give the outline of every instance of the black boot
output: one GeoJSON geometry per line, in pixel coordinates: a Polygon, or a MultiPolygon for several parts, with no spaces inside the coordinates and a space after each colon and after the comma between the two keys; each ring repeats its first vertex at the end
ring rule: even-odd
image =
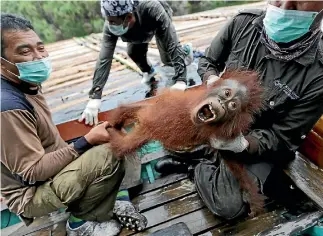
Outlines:
{"type": "Polygon", "coordinates": [[[170,156],[165,156],[158,161],[155,166],[155,170],[160,173],[164,175],[166,175],[176,173],[187,173],[188,171],[188,165],[175,159],[174,157],[170,156]]]}

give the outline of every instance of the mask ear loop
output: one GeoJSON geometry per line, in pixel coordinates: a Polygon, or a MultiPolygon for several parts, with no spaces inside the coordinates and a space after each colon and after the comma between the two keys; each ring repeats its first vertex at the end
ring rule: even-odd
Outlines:
{"type": "MultiPolygon", "coordinates": [[[[15,64],[5,59],[6,58],[1,57],[1,59],[17,67],[15,64]]],[[[19,77],[19,76],[12,72],[6,69],[5,69],[7,72],[17,77],[18,79],[19,77]]]]}
{"type": "Polygon", "coordinates": [[[124,24],[127,18],[129,13],[127,13],[127,15],[122,23],[123,29],[126,29],[124,28],[129,27],[129,22],[130,24],[129,20],[128,23],[126,27],[124,27],[124,24]]]}
{"type": "Polygon", "coordinates": [[[309,29],[311,31],[313,31],[320,27],[323,19],[323,10],[322,10],[315,16],[314,20],[309,29]]]}

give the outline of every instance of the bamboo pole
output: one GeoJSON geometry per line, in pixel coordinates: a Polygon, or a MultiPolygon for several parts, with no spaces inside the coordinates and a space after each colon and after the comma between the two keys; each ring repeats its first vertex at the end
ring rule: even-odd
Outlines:
{"type": "Polygon", "coordinates": [[[82,49],[86,49],[88,48],[79,45],[74,42],[74,45],[70,46],[65,48],[66,47],[53,51],[50,52],[51,57],[53,57],[53,58],[61,56],[61,55],[65,55],[66,53],[75,52],[76,52],[77,54],[78,50],[82,49]]]}
{"type": "Polygon", "coordinates": [[[42,85],[43,88],[45,88],[56,85],[63,83],[66,81],[69,81],[80,78],[81,77],[92,75],[94,70],[88,70],[90,71],[86,71],[74,74],[61,78],[56,79],[52,79],[45,81],[42,85]]]}
{"type": "Polygon", "coordinates": [[[52,73],[50,79],[59,78],[61,78],[70,75],[90,70],[94,70],[96,62],[92,61],[94,62],[91,62],[81,65],[70,68],[66,68],[62,70],[57,70],[52,73]]]}
{"type": "Polygon", "coordinates": [[[68,48],[74,46],[75,46],[75,42],[72,41],[74,40],[68,39],[67,38],[66,42],[62,41],[58,41],[50,44],[48,44],[45,46],[48,51],[50,52],[59,50],[68,48]]]}
{"type": "MultiPolygon", "coordinates": [[[[52,109],[51,110],[52,113],[68,108],[68,107],[77,105],[81,103],[89,101],[88,100],[87,96],[86,98],[79,99],[68,103],[63,104],[52,109]]],[[[108,89],[108,90],[103,92],[102,95],[102,97],[104,97],[112,93],[122,89],[126,88],[130,86],[135,85],[140,83],[140,80],[135,80],[131,82],[123,85],[123,86],[118,87],[113,89],[108,89]]]]}
{"type": "MultiPolygon", "coordinates": [[[[63,96],[57,98],[51,99],[50,100],[48,103],[49,106],[53,106],[56,103],[60,101],[64,102],[71,99],[72,98],[76,97],[82,94],[87,94],[90,90],[90,88],[86,88],[88,89],[84,89],[78,92],[75,92],[71,94],[63,96]]],[[[115,80],[109,83],[109,87],[120,84],[124,84],[129,78],[125,76],[117,80],[115,80]]],[[[123,65],[121,66],[125,67],[127,66],[123,65]]],[[[129,71],[125,72],[128,73],[129,73],[129,71]]],[[[119,76],[119,73],[118,74],[119,76]]]]}
{"type": "Polygon", "coordinates": [[[57,55],[50,54],[51,60],[54,62],[62,60],[71,59],[72,57],[76,57],[82,55],[92,52],[93,52],[92,50],[86,47],[79,46],[77,47],[73,47],[73,50],[64,51],[59,54],[55,54],[57,55]]]}
{"type": "MultiPolygon", "coordinates": [[[[57,89],[60,89],[65,87],[74,85],[89,80],[93,78],[93,71],[91,71],[90,75],[83,77],[85,76],[78,76],[78,78],[71,79],[67,80],[66,78],[61,80],[60,79],[60,83],[54,84],[50,86],[47,86],[49,85],[42,87],[44,88],[43,93],[48,93],[53,91],[57,89]]],[[[125,69],[127,67],[124,65],[119,66],[121,67],[116,67],[116,69],[110,71],[112,72],[116,72],[116,71],[125,69]]]]}
{"type": "MultiPolygon", "coordinates": [[[[143,74],[142,73],[135,63],[132,63],[128,61],[128,60],[121,57],[115,53],[114,52],[113,58],[122,64],[126,65],[127,66],[133,70],[139,73],[139,74],[143,74]]],[[[97,51],[100,51],[100,47],[92,44],[86,43],[85,45],[90,48],[97,51]]],[[[76,41],[77,42],[81,43],[85,41],[86,42],[84,39],[82,40],[74,38],[76,41]]]]}
{"type": "Polygon", "coordinates": [[[68,60],[63,60],[59,62],[56,62],[53,66],[54,70],[52,71],[60,70],[69,67],[69,68],[80,65],[85,64],[91,62],[96,62],[98,57],[98,55],[97,53],[93,53],[93,51],[92,51],[89,53],[85,54],[72,58],[68,60]]]}
{"type": "Polygon", "coordinates": [[[93,77],[91,74],[90,76],[82,77],[81,78],[70,81],[67,81],[63,83],[56,85],[48,87],[43,89],[43,93],[45,94],[53,91],[56,90],[60,89],[64,87],[70,86],[81,83],[85,81],[89,80],[93,77]]]}

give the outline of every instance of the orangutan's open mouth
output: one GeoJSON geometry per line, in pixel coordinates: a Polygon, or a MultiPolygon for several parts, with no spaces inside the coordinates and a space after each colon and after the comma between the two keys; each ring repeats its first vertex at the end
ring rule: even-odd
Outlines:
{"type": "Polygon", "coordinates": [[[201,106],[203,107],[199,109],[198,114],[198,118],[201,120],[199,121],[205,122],[212,121],[210,120],[214,120],[218,117],[217,116],[211,104],[205,104],[207,105],[201,106]]]}

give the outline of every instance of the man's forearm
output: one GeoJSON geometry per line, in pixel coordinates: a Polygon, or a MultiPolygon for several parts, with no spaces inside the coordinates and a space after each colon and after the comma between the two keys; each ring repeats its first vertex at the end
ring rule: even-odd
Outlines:
{"type": "Polygon", "coordinates": [[[205,81],[210,77],[208,76],[214,75],[218,76],[220,73],[218,69],[213,65],[210,63],[207,57],[203,56],[204,57],[201,57],[199,61],[198,69],[197,71],[203,83],[205,81]]]}
{"type": "Polygon", "coordinates": [[[103,90],[106,83],[107,82],[111,67],[112,63],[112,60],[101,60],[99,57],[93,79],[93,84],[91,89],[89,93],[89,97],[92,99],[101,99],[103,90]]]}
{"type": "Polygon", "coordinates": [[[88,143],[84,137],[80,137],[75,143],[71,144],[66,147],[43,155],[39,161],[32,166],[21,176],[25,183],[32,183],[40,181],[45,181],[59,173],[59,172],[74,160],[86,151],[93,147],[93,146],[88,143]]]}
{"type": "Polygon", "coordinates": [[[90,98],[95,99],[101,99],[103,89],[108,79],[112,63],[114,51],[115,49],[118,37],[114,35],[111,34],[108,29],[108,25],[109,24],[105,23],[103,33],[103,43],[102,41],[99,57],[97,61],[94,75],[93,80],[93,85],[89,93],[90,98]]]}
{"type": "Polygon", "coordinates": [[[249,134],[245,136],[245,138],[248,142],[248,146],[247,150],[249,154],[255,157],[266,156],[276,152],[280,150],[283,151],[287,151],[287,147],[285,146],[284,142],[280,140],[274,132],[273,130],[267,129],[255,129],[257,130],[252,130],[249,134]]]}

